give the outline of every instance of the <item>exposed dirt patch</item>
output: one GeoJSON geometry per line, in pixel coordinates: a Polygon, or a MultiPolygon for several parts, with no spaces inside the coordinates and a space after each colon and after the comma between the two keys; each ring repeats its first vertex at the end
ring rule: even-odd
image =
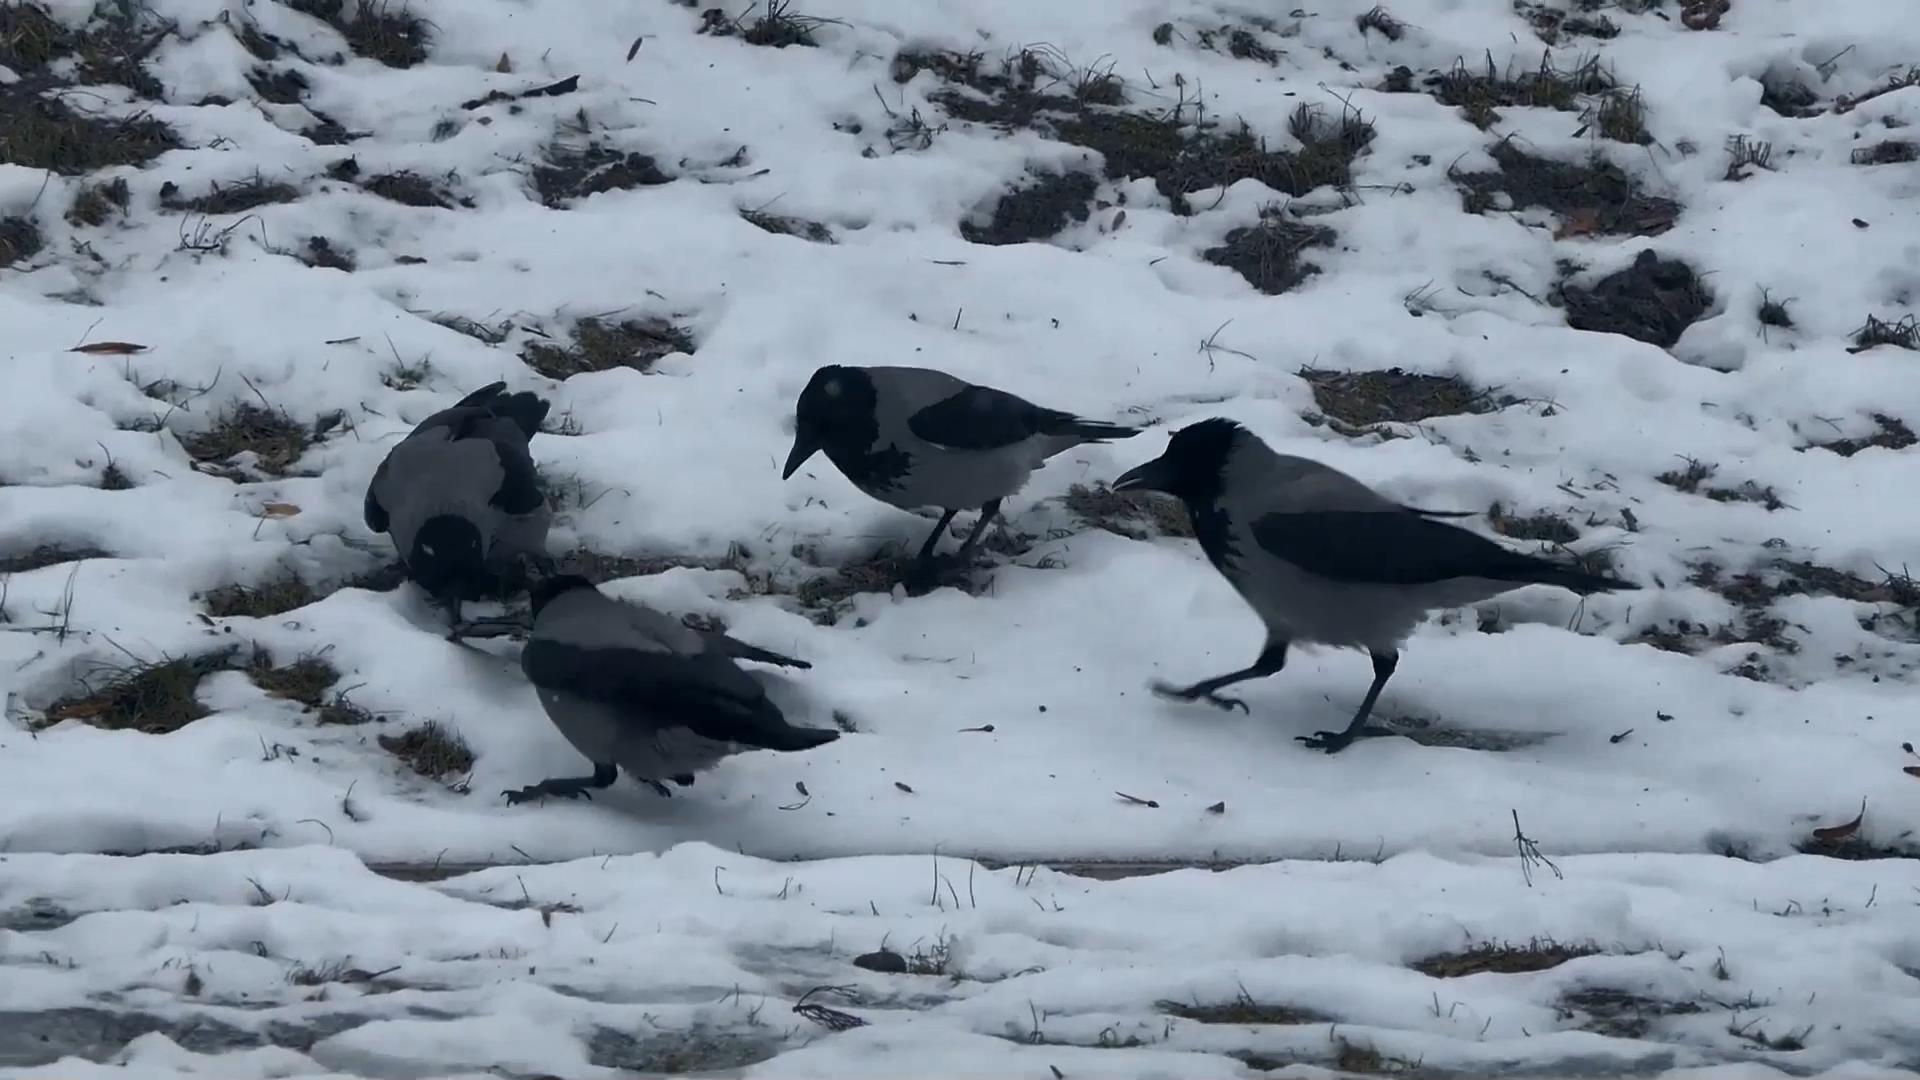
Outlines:
{"type": "Polygon", "coordinates": [[[1136,540],[1146,540],[1158,535],[1191,538],[1195,535],[1189,515],[1178,500],[1146,493],[1112,491],[1104,482],[1091,486],[1076,484],[1071,486],[1063,501],[1066,508],[1088,524],[1136,540]]]}
{"type": "Polygon", "coordinates": [[[822,223],[805,219],[768,213],[762,210],[741,210],[740,215],[743,220],[769,233],[794,236],[811,242],[829,244],[836,243],[829,228],[822,223]]]}
{"type": "Polygon", "coordinates": [[[1704,1010],[1697,1003],[1660,1000],[1616,987],[1588,986],[1568,991],[1559,998],[1557,1006],[1563,1020],[1573,1021],[1577,1029],[1616,1038],[1637,1039],[1644,1037],[1660,1019],[1671,1016],[1696,1014],[1704,1010]]]}
{"type": "MultiPolygon", "coordinates": [[[[1915,843],[1913,830],[1907,830],[1892,844],[1877,844],[1862,838],[1856,833],[1843,839],[1833,840],[1811,837],[1795,846],[1800,853],[1851,861],[1868,861],[1884,859],[1920,859],[1920,843],[1915,843]]],[[[1801,1049],[1799,1046],[1774,1047],[1774,1049],[1801,1049]]]]}
{"type": "Polygon", "coordinates": [[[1511,538],[1564,545],[1576,542],[1581,534],[1579,529],[1563,516],[1544,510],[1528,515],[1511,515],[1502,504],[1495,502],[1488,512],[1489,523],[1496,532],[1511,538]]]}
{"type": "Polygon", "coordinates": [[[1920,442],[1911,427],[1899,418],[1875,412],[1871,416],[1876,428],[1872,434],[1858,438],[1845,438],[1827,442],[1815,443],[1811,446],[1827,449],[1847,458],[1869,447],[1901,450],[1920,442]]]}
{"type": "Polygon", "coordinates": [[[125,178],[115,178],[109,181],[87,185],[78,192],[66,215],[68,221],[77,226],[98,227],[104,225],[117,214],[124,218],[130,206],[130,188],[125,178]]]}
{"type": "Polygon", "coordinates": [[[0,267],[8,267],[30,258],[43,249],[44,243],[40,231],[32,220],[16,216],[0,218],[0,267]]]}
{"type": "Polygon", "coordinates": [[[1329,1023],[1334,1021],[1334,1017],[1314,1010],[1287,1004],[1257,1002],[1244,988],[1232,1001],[1202,1004],[1165,1000],[1158,1002],[1156,1007],[1163,1013],[1205,1024],[1257,1026],[1262,1025],[1299,1025],[1329,1023]]]}
{"type": "Polygon", "coordinates": [[[143,114],[121,119],[80,113],[58,98],[39,97],[18,85],[0,88],[0,164],[12,164],[74,176],[113,166],[142,164],[181,144],[170,127],[143,114]]]}
{"type": "Polygon", "coordinates": [[[1886,573],[1880,582],[1872,582],[1854,574],[1802,560],[1775,558],[1759,564],[1749,571],[1727,576],[1716,563],[1696,564],[1690,582],[1711,589],[1742,608],[1763,608],[1782,596],[1831,596],[1859,603],[1888,604],[1910,608],[1920,607],[1920,585],[1905,575],[1886,573]]]}
{"type": "Polygon", "coordinates": [[[1548,970],[1574,959],[1599,954],[1601,950],[1591,945],[1573,945],[1542,939],[1536,939],[1523,945],[1486,942],[1461,952],[1436,954],[1414,962],[1410,966],[1428,976],[1438,978],[1453,978],[1489,972],[1502,973],[1528,973],[1548,970]]]}
{"type": "Polygon", "coordinates": [[[381,747],[400,759],[416,774],[436,779],[467,773],[472,769],[475,759],[474,753],[462,737],[438,721],[430,721],[398,735],[381,734],[376,740],[381,747]]]}
{"type": "MultiPolygon", "coordinates": [[[[1556,67],[1548,50],[1537,67],[1521,68],[1511,65],[1504,71],[1497,68],[1489,52],[1484,67],[1470,67],[1462,61],[1446,72],[1432,72],[1421,81],[1426,90],[1441,103],[1461,108],[1464,118],[1484,130],[1500,120],[1499,107],[1535,107],[1577,112],[1584,100],[1617,90],[1616,82],[1596,58],[1564,71],[1556,67]]],[[[1412,91],[1410,73],[1405,80],[1390,79],[1387,90],[1412,91]]]]}
{"type": "Polygon", "coordinates": [[[1782,508],[1785,504],[1771,487],[1760,485],[1750,479],[1734,487],[1716,486],[1706,483],[1718,473],[1716,465],[1689,458],[1683,468],[1666,471],[1656,477],[1658,481],[1684,493],[1701,495],[1719,502],[1752,502],[1762,504],[1770,511],[1782,508]]]}
{"type": "Polygon", "coordinates": [[[589,1064],[626,1073],[675,1076],[688,1075],[726,1075],[773,1058],[782,1048],[779,1038],[751,1037],[697,1025],[687,1029],[650,1032],[642,1037],[609,1027],[595,1027],[585,1040],[589,1064]]]}
{"type": "Polygon", "coordinates": [[[340,680],[340,672],[319,653],[308,654],[284,666],[275,666],[272,654],[256,645],[246,670],[249,679],[264,692],[272,696],[298,702],[310,708],[318,708],[326,702],[326,691],[340,680]]]}
{"type": "Polygon", "coordinates": [[[1561,282],[1556,295],[1565,308],[1568,325],[1574,329],[1618,334],[1663,348],[1673,347],[1688,326],[1706,314],[1714,299],[1691,268],[1679,260],[1663,259],[1651,250],[1642,250],[1629,267],[1610,274],[1588,287],[1561,282]]]}
{"type": "Polygon", "coordinates": [[[989,222],[985,227],[962,221],[959,231],[969,242],[996,245],[1024,243],[1050,238],[1066,228],[1070,221],[1085,222],[1090,215],[1090,206],[1098,187],[1095,177],[1083,172],[1068,172],[1063,174],[1045,174],[1036,176],[1006,192],[996,202],[989,222]]]}
{"type": "Polygon", "coordinates": [[[1620,33],[1619,25],[1604,15],[1587,12],[1569,12],[1524,0],[1515,0],[1514,7],[1528,22],[1542,42],[1550,46],[1560,44],[1563,38],[1583,37],[1600,40],[1610,40],[1620,33]]]}
{"type": "Polygon", "coordinates": [[[445,183],[408,171],[377,175],[360,183],[361,188],[384,199],[411,207],[451,209],[457,206],[473,207],[472,200],[457,196],[445,183]]]}
{"type": "Polygon", "coordinates": [[[0,574],[25,573],[57,565],[91,559],[112,557],[110,553],[91,546],[70,546],[54,543],[36,545],[30,549],[13,554],[0,555],[0,574]]]}
{"type": "Polygon", "coordinates": [[[19,3],[0,4],[0,62],[37,87],[48,83],[43,70],[52,62],[71,58],[77,67],[77,85],[112,84],[124,86],[143,98],[159,98],[165,90],[144,68],[144,61],[173,30],[158,20],[123,4],[125,15],[105,8],[80,30],[70,30],[38,5],[19,3]]]}
{"type": "Polygon", "coordinates": [[[60,700],[48,708],[41,728],[71,719],[109,730],[135,730],[151,734],[170,733],[209,713],[197,699],[198,684],[209,674],[230,668],[237,645],[212,653],[158,663],[120,667],[102,664],[90,679],[83,679],[83,692],[60,700]]]}
{"type": "Polygon", "coordinates": [[[1331,228],[1289,220],[1283,209],[1271,207],[1262,210],[1258,223],[1229,230],[1221,245],[1203,251],[1201,257],[1205,261],[1235,270],[1259,291],[1268,295],[1278,295],[1290,291],[1321,270],[1301,257],[1308,247],[1331,247],[1337,237],[1331,228]]]}
{"type": "Polygon", "coordinates": [[[1794,77],[1770,72],[1761,79],[1763,90],[1760,102],[1780,116],[1791,118],[1806,118],[1817,114],[1821,111],[1819,94],[1794,77]]]}
{"type": "Polygon", "coordinates": [[[297,256],[308,267],[333,269],[350,273],[356,269],[356,263],[351,253],[335,247],[330,239],[324,236],[314,236],[309,238],[305,247],[297,256]]]}
{"type": "Polygon", "coordinates": [[[282,615],[317,601],[323,597],[298,576],[290,572],[284,572],[274,578],[257,585],[231,584],[210,590],[201,597],[208,615],[217,618],[240,617],[270,618],[282,615]]]}
{"type": "Polygon", "coordinates": [[[410,12],[405,3],[386,0],[356,0],[350,5],[344,0],[289,0],[287,5],[327,22],[342,34],[355,54],[394,68],[409,68],[427,60],[431,25],[410,12]]]}
{"type": "Polygon", "coordinates": [[[257,95],[264,101],[275,104],[287,105],[300,104],[310,86],[309,81],[299,70],[291,68],[277,68],[261,65],[255,67],[248,73],[247,80],[257,95]]]}
{"type": "Polygon", "coordinates": [[[611,324],[596,318],[581,319],[573,326],[570,343],[562,345],[552,339],[529,342],[521,353],[522,360],[535,370],[551,378],[563,380],[576,374],[604,371],[623,366],[645,373],[661,358],[676,352],[693,353],[696,345],[690,333],[662,318],[651,317],[611,324]]]}
{"type": "Polygon", "coordinates": [[[311,428],[295,421],[283,411],[242,402],[228,408],[217,416],[213,425],[207,430],[180,436],[182,446],[192,458],[201,463],[229,463],[238,455],[251,453],[258,468],[269,475],[284,475],[313,442],[311,428]]]}
{"type": "Polygon", "coordinates": [[[1887,140],[1871,146],[1857,149],[1852,152],[1851,159],[1855,165],[1877,165],[1910,163],[1920,159],[1920,144],[1907,140],[1887,140]]]}
{"type": "Polygon", "coordinates": [[[168,210],[213,215],[241,213],[266,205],[290,203],[298,199],[302,193],[292,185],[266,180],[257,173],[253,177],[223,186],[217,182],[211,183],[208,194],[185,199],[181,198],[177,186],[170,181],[164,184],[160,191],[161,205],[168,210]]]}
{"type": "Polygon", "coordinates": [[[1382,371],[1341,372],[1306,368],[1297,374],[1311,386],[1317,407],[1328,417],[1357,428],[1384,422],[1415,423],[1440,416],[1491,412],[1515,403],[1518,399],[1473,387],[1458,377],[1406,372],[1396,367],[1382,371]]]}
{"type": "Polygon", "coordinates": [[[1920,320],[1911,314],[1889,322],[1870,314],[1863,325],[1853,335],[1854,344],[1847,350],[1853,354],[1884,345],[1889,345],[1908,350],[1920,350],[1920,320]]]}
{"type": "Polygon", "coordinates": [[[602,192],[671,183],[673,178],[662,171],[652,157],[634,152],[625,152],[597,144],[591,144],[583,148],[570,148],[556,145],[549,148],[545,163],[533,168],[533,184],[543,204],[554,209],[564,208],[569,201],[602,192]]]}
{"type": "Polygon", "coordinates": [[[1645,195],[1637,181],[1596,153],[1584,165],[1533,156],[1518,149],[1511,140],[1504,140],[1489,150],[1501,170],[1494,173],[1451,173],[1451,178],[1464,189],[1464,209],[1473,214],[1495,209],[1515,210],[1541,208],[1559,216],[1558,236],[1615,235],[1655,236],[1671,228],[1681,209],[1677,201],[1645,195]]]}
{"type": "Polygon", "coordinates": [[[894,60],[894,79],[904,83],[922,71],[933,71],[950,85],[927,95],[952,118],[1010,129],[1024,128],[1101,153],[1107,179],[1151,177],[1179,214],[1191,214],[1190,194],[1253,178],[1281,192],[1298,196],[1320,187],[1350,185],[1352,162],[1374,137],[1373,123],[1349,107],[1333,118],[1315,106],[1301,105],[1290,118],[1289,133],[1302,144],[1298,150],[1271,150],[1246,126],[1220,134],[1190,103],[1157,113],[1127,112],[1113,107],[1125,100],[1124,82],[1110,71],[1076,67],[1055,52],[1027,48],[991,67],[980,53],[902,53],[894,60]]]}

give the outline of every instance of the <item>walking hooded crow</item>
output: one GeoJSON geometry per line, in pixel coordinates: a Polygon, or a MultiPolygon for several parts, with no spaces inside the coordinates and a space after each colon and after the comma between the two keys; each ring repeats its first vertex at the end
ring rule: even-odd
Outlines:
{"type": "Polygon", "coordinates": [[[735,640],[721,632],[695,630],[655,610],[604,595],[587,579],[573,575],[554,575],[535,584],[530,591],[534,624],[520,661],[547,714],[566,740],[594,765],[592,776],[548,779],[504,793],[510,805],[547,796],[591,799],[591,791],[611,786],[621,768],[667,797],[666,779],[684,787],[728,754],[755,749],[799,752],[836,740],[838,730],[792,727],[759,683],[735,662],[749,660],[804,669],[812,665],[735,640]]]}
{"type": "Polygon", "coordinates": [[[1204,554],[1266,624],[1267,643],[1252,666],[1184,687],[1155,684],[1156,693],[1187,701],[1202,699],[1222,708],[1247,709],[1243,701],[1217,693],[1222,687],[1281,671],[1290,643],[1366,649],[1373,659],[1374,679],[1346,730],[1298,737],[1310,747],[1334,754],[1368,731],[1362,730],[1385,683],[1396,668],[1399,648],[1430,610],[1469,604],[1530,584],[1552,584],[1580,593],[1640,588],[1631,582],[1582,572],[1507,549],[1475,533],[1433,518],[1468,514],[1420,510],[1393,502],[1352,477],[1311,460],[1276,453],[1256,436],[1230,420],[1213,417],[1175,432],[1162,456],[1125,473],[1114,482],[1114,490],[1149,490],[1175,495],[1185,503],[1204,554]]]}
{"type": "Polygon", "coordinates": [[[448,607],[457,632],[461,601],[475,599],[495,589],[526,560],[546,566],[545,544],[551,515],[528,445],[549,412],[550,403],[529,392],[503,393],[505,383],[496,382],[476,390],[452,406],[426,418],[394,448],[376,469],[365,495],[364,518],[370,530],[390,535],[412,581],[448,607]]]}
{"type": "Polygon", "coordinates": [[[909,583],[928,585],[933,579],[935,545],[959,510],[978,507],[981,516],[955,557],[963,567],[998,511],[1002,500],[1016,493],[1049,457],[1081,444],[1134,436],[1139,429],[1089,420],[930,369],[894,366],[862,367],[831,365],[819,368],[797,399],[795,439],[782,476],[788,478],[815,453],[822,451],[853,484],[868,495],[905,510],[937,506],[944,513],[919,551],[909,583]]]}

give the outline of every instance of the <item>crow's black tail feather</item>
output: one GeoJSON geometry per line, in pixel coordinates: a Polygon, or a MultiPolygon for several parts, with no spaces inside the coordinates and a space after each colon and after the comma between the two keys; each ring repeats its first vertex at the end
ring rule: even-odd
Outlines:
{"type": "Polygon", "coordinates": [[[1502,575],[1505,579],[1562,587],[1584,596],[1592,593],[1640,589],[1641,585],[1619,578],[1593,574],[1542,559],[1528,558],[1525,567],[1516,567],[1512,576],[1502,575]]]}

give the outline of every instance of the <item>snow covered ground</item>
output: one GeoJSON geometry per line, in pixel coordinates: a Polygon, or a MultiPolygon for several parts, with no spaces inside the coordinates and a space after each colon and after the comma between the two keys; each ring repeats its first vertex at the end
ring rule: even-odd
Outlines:
{"type": "Polygon", "coordinates": [[[778,1077],[946,1072],[984,1076],[1496,1075],[1881,1076],[1920,1066],[1920,723],[1914,427],[1920,426],[1920,27],[1898,0],[1564,3],[1253,4],[830,0],[712,14],[668,0],[416,0],[411,6],[160,0],[125,24],[117,4],[0,6],[0,678],[0,1067],[5,1075],[438,1076],[600,1076],[615,1068],[778,1077]],[[817,752],[738,756],[667,801],[628,780],[590,802],[506,807],[500,790],[585,768],[543,718],[508,641],[456,646],[360,517],[371,469],[417,420],[494,378],[553,400],[552,430],[532,445],[562,512],[554,553],[640,598],[815,664],[766,679],[794,720],[850,732],[817,752]],[[1419,506],[1489,510],[1477,527],[1644,583],[1588,602],[1542,588],[1436,618],[1411,642],[1379,712],[1407,734],[1323,756],[1293,739],[1348,717],[1369,674],[1355,653],[1297,653],[1285,673],[1245,688],[1250,716],[1161,702],[1144,689],[1246,665],[1260,628],[1169,516],[1126,508],[1098,485],[1159,451],[1166,431],[1213,414],[1241,419],[1277,448],[1329,461],[1419,506]],[[1014,502],[976,592],[890,593],[875,551],[918,541],[931,523],[866,500],[821,458],[782,483],[794,396],[818,364],[922,363],[1148,433],[1057,457],[1014,502]],[[1270,864],[1097,881],[1020,864],[1225,865],[1270,864]],[[854,967],[886,941],[911,972],[854,967]],[[1560,870],[1520,858],[1520,831],[1560,870]]]}

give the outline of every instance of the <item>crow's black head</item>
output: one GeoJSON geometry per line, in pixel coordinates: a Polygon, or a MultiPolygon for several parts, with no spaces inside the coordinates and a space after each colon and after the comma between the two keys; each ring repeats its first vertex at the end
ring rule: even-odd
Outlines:
{"type": "Polygon", "coordinates": [[[530,612],[536,619],[544,607],[554,599],[566,593],[579,589],[594,590],[595,586],[589,579],[576,574],[558,574],[540,579],[529,590],[530,612]]]}
{"type": "Polygon", "coordinates": [[[1222,483],[1222,472],[1235,445],[1245,434],[1245,429],[1232,420],[1216,417],[1194,423],[1174,433],[1161,456],[1121,475],[1112,486],[1114,490],[1149,490],[1174,495],[1192,505],[1210,503],[1219,493],[1222,483]]]}
{"type": "Polygon", "coordinates": [[[862,452],[870,447],[879,430],[875,419],[876,393],[870,373],[861,368],[828,364],[817,370],[796,401],[796,425],[793,446],[783,470],[783,479],[789,478],[813,453],[838,447],[862,452]]]}
{"type": "Polygon", "coordinates": [[[405,560],[410,578],[438,600],[473,599],[484,593],[492,583],[492,577],[486,567],[481,535],[474,523],[457,515],[443,514],[427,519],[415,534],[411,551],[407,553],[405,560]]]}

